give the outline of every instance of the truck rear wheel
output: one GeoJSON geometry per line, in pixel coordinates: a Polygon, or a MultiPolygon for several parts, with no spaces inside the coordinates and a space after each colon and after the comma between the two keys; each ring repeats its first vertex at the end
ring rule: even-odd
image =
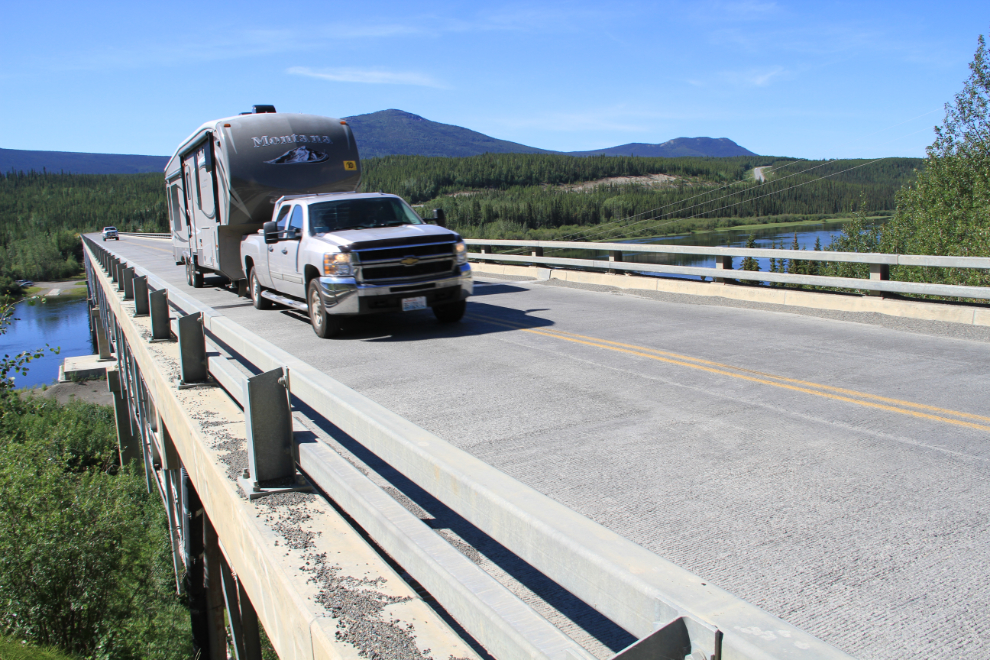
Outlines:
{"type": "Polygon", "coordinates": [[[342,327],[342,322],[341,318],[326,312],[319,286],[318,280],[312,279],[308,287],[308,302],[310,321],[315,333],[322,338],[330,338],[339,334],[342,327]]]}
{"type": "Polygon", "coordinates": [[[255,308],[261,310],[266,310],[272,308],[272,302],[262,296],[262,288],[253,268],[250,273],[250,281],[249,290],[252,301],[255,308]]]}
{"type": "Polygon", "coordinates": [[[462,301],[457,302],[437,305],[432,308],[437,320],[442,323],[453,323],[461,320],[466,310],[466,301],[462,301]]]}

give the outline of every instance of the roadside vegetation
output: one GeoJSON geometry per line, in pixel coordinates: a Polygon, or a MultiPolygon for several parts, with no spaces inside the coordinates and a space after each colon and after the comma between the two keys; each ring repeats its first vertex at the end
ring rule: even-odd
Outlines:
{"type": "MultiPolygon", "coordinates": [[[[869,226],[861,221],[850,223],[829,248],[833,250],[950,256],[990,256],[990,53],[984,36],[980,36],[968,78],[951,103],[946,103],[944,122],[935,129],[936,139],[927,149],[925,164],[916,181],[900,190],[897,196],[896,212],[892,220],[881,228],[869,226]]],[[[952,269],[897,266],[891,268],[891,280],[990,286],[990,272],[976,269],[952,269]]],[[[852,264],[833,267],[835,274],[864,276],[852,264]]]]}
{"type": "MultiPolygon", "coordinates": [[[[111,408],[78,402],[62,405],[56,401],[15,391],[9,376],[26,370],[30,361],[45,352],[44,348],[0,359],[0,657],[13,659],[33,657],[122,659],[153,658],[167,660],[192,657],[188,613],[175,589],[165,515],[156,494],[148,494],[144,479],[131,467],[118,467],[114,416],[111,408]]],[[[0,335],[12,320],[8,303],[0,316],[0,335]]]]}

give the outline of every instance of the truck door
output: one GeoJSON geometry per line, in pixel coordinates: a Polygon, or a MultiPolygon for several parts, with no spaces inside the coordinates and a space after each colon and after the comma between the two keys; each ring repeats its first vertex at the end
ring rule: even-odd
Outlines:
{"type": "MultiPolygon", "coordinates": [[[[267,286],[275,289],[279,291],[283,291],[283,281],[281,277],[281,273],[277,270],[280,264],[276,258],[276,254],[280,254],[280,243],[266,244],[267,252],[264,267],[259,270],[259,280],[263,286],[267,286]]],[[[279,208],[275,219],[276,223],[276,231],[280,238],[283,236],[291,207],[288,203],[279,208]]]]}
{"type": "Polygon", "coordinates": [[[279,242],[269,246],[269,266],[272,272],[274,286],[279,290],[289,295],[301,298],[305,298],[303,274],[300,269],[299,258],[299,251],[302,240],[303,220],[303,206],[295,205],[292,209],[285,227],[285,231],[281,233],[279,242]]]}
{"type": "Polygon", "coordinates": [[[208,268],[218,268],[217,257],[217,226],[219,217],[217,212],[212,149],[212,142],[207,140],[187,155],[183,160],[187,183],[193,226],[193,236],[199,264],[208,268]]]}

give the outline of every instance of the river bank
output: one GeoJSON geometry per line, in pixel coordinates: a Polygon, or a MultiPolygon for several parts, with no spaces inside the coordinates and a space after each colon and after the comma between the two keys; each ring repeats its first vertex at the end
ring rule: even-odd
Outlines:
{"type": "Polygon", "coordinates": [[[90,333],[88,304],[85,297],[56,295],[44,298],[30,297],[15,304],[12,322],[0,338],[0,354],[15,355],[25,351],[45,349],[43,357],[30,361],[26,375],[13,375],[16,388],[28,388],[55,384],[59,368],[65,357],[96,354],[97,350],[90,333]],[[58,354],[47,348],[58,348],[58,354]]]}

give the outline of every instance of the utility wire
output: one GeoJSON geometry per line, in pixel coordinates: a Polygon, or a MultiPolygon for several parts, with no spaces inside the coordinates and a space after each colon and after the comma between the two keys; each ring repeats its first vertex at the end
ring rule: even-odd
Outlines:
{"type": "MultiPolygon", "coordinates": [[[[737,184],[737,182],[733,182],[712,190],[706,191],[685,199],[675,201],[657,208],[631,215],[614,222],[622,222],[633,219],[645,214],[654,213],[678,204],[681,204],[704,196],[713,194],[737,184]]],[[[587,237],[599,235],[604,231],[605,235],[611,234],[618,230],[623,229],[645,222],[652,220],[657,220],[656,216],[655,216],[620,227],[614,227],[594,232],[587,233],[585,232],[569,234],[560,238],[563,240],[579,236],[587,237]]],[[[803,160],[795,160],[780,166],[764,166],[763,169],[768,170],[781,170],[803,160]]],[[[727,196],[713,200],[708,200],[687,208],[693,208],[699,205],[723,199],[727,196]]],[[[508,254],[525,249],[521,248],[517,248],[506,252],[508,254]]],[[[739,194],[752,188],[748,188],[733,194],[739,194]]],[[[670,224],[683,218],[678,218],[666,224],[670,224]]],[[[679,209],[682,211],[687,209],[679,209]]],[[[793,175],[784,178],[789,178],[793,175]]]]}

